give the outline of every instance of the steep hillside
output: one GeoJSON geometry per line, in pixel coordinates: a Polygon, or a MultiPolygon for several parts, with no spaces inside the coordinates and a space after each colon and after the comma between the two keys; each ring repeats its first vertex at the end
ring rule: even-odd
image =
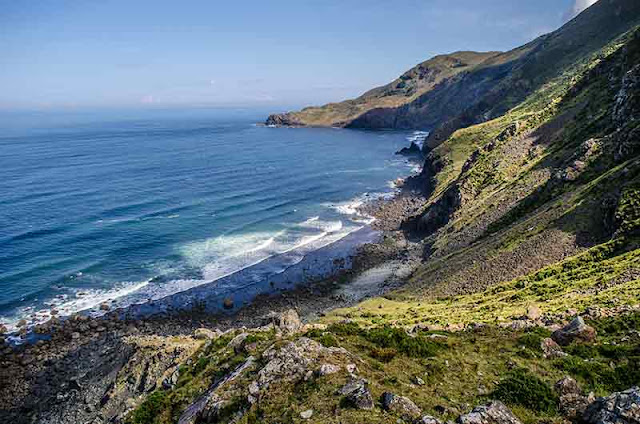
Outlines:
{"type": "Polygon", "coordinates": [[[417,65],[389,84],[375,88],[352,100],[329,104],[319,107],[309,107],[297,112],[271,115],[266,121],[266,125],[316,126],[347,126],[357,117],[370,110],[380,108],[394,108],[411,102],[423,94],[432,90],[440,83],[460,73],[468,72],[484,61],[496,56],[498,52],[479,53],[475,52],[457,52],[451,54],[438,56],[417,65]]]}
{"type": "Polygon", "coordinates": [[[460,72],[446,73],[427,90],[402,104],[395,103],[374,105],[366,102],[366,107],[352,107],[361,103],[360,99],[281,115],[273,115],[267,120],[267,124],[286,125],[329,125],[362,128],[437,129],[430,135],[429,144],[432,148],[445,139],[456,129],[489,120],[502,114],[519,103],[551,79],[559,77],[573,67],[579,66],[583,60],[638,23],[640,12],[640,3],[634,0],[606,0],[596,4],[557,31],[539,38],[526,45],[508,52],[477,58],[483,60],[474,66],[460,68],[460,72]]]}

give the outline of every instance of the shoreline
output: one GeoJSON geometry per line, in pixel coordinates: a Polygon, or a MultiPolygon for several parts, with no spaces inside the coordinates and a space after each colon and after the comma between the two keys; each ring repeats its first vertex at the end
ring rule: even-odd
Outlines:
{"type": "MultiPolygon", "coordinates": [[[[257,267],[269,266],[269,258],[220,278],[155,299],[150,298],[141,302],[133,302],[123,306],[107,307],[100,305],[63,316],[53,316],[46,322],[22,325],[13,331],[0,327],[0,348],[7,342],[12,346],[35,343],[48,338],[48,334],[62,329],[66,323],[81,320],[111,320],[115,317],[121,320],[134,321],[164,319],[187,314],[204,313],[216,318],[226,320],[265,298],[273,297],[318,285],[326,285],[327,281],[341,280],[372,267],[363,265],[364,257],[371,255],[362,251],[368,245],[381,245],[391,233],[400,231],[400,223],[409,215],[406,204],[420,204],[420,197],[403,186],[405,181],[414,175],[410,174],[393,182],[397,184],[394,191],[386,193],[361,194],[362,202],[353,206],[353,215],[365,217],[369,222],[338,239],[312,250],[305,252],[302,260],[257,281],[244,282],[257,267]],[[231,299],[232,307],[224,305],[231,299]]],[[[397,256],[386,253],[387,260],[391,260],[397,256]]],[[[407,162],[415,163],[410,157],[407,162]]],[[[313,303],[312,299],[305,300],[313,303]]]]}

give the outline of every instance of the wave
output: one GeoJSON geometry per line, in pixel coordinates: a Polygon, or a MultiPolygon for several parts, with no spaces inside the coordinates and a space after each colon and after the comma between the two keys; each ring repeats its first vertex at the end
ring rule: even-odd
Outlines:
{"type": "Polygon", "coordinates": [[[9,331],[14,331],[18,329],[17,325],[20,320],[25,318],[31,326],[43,323],[55,316],[60,317],[70,316],[78,312],[96,308],[105,303],[109,305],[117,299],[130,295],[148,285],[151,280],[136,282],[123,282],[118,284],[112,288],[107,290],[93,289],[75,289],[72,293],[59,295],[42,303],[46,308],[37,309],[33,306],[20,308],[12,317],[0,317],[0,322],[7,326],[9,331]]]}

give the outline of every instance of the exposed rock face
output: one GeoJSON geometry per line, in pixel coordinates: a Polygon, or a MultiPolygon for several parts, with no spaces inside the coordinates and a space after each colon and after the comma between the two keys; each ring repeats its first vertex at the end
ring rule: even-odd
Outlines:
{"type": "Polygon", "coordinates": [[[368,382],[364,379],[353,377],[348,383],[339,390],[339,394],[345,396],[351,405],[358,409],[369,410],[373,409],[374,405],[372,397],[368,387],[368,382]]]}
{"type": "Polygon", "coordinates": [[[397,415],[406,420],[411,421],[419,419],[422,414],[421,409],[412,401],[408,398],[403,396],[399,396],[389,392],[385,392],[382,396],[382,404],[384,409],[397,415]]]}
{"type": "Polygon", "coordinates": [[[461,416],[455,421],[459,424],[522,424],[520,420],[500,401],[493,401],[487,404],[479,406],[473,409],[470,413],[461,416]]]}
{"type": "Polygon", "coordinates": [[[302,379],[307,373],[321,358],[328,357],[337,354],[345,355],[348,353],[344,349],[336,348],[327,348],[312,340],[304,337],[302,337],[294,342],[290,342],[280,349],[271,348],[264,352],[263,357],[269,361],[259,372],[257,382],[260,389],[264,389],[274,382],[279,382],[296,381],[302,379]]]}
{"type": "Polygon", "coordinates": [[[268,117],[264,125],[273,126],[304,126],[305,124],[295,118],[292,114],[288,113],[284,113],[280,114],[273,114],[268,117]]]}
{"type": "Polygon", "coordinates": [[[582,317],[577,317],[563,328],[556,331],[552,334],[552,339],[562,346],[566,346],[575,341],[579,341],[587,343],[592,342],[596,336],[596,331],[593,327],[586,325],[582,317]]]}
{"type": "Polygon", "coordinates": [[[405,147],[395,153],[398,155],[402,155],[412,157],[422,157],[422,151],[419,145],[414,142],[412,142],[410,146],[411,147],[405,147]]]}
{"type": "Polygon", "coordinates": [[[636,424],[640,423],[640,387],[634,387],[625,391],[614,393],[607,397],[600,398],[588,406],[582,415],[581,424],[636,424]]]}

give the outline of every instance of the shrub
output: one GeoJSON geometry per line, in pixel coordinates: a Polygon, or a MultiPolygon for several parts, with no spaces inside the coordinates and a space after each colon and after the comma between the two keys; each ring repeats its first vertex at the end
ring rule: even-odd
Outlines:
{"type": "Polygon", "coordinates": [[[523,369],[518,369],[509,373],[506,379],[499,383],[493,395],[506,403],[520,405],[537,412],[543,412],[552,413],[556,410],[557,398],[554,392],[550,386],[536,376],[523,369]]]}
{"type": "Polygon", "coordinates": [[[440,346],[436,343],[422,336],[410,337],[403,329],[384,326],[367,331],[365,337],[367,340],[381,348],[392,348],[410,357],[431,357],[435,356],[440,346]]]}
{"type": "Polygon", "coordinates": [[[167,401],[167,396],[165,391],[155,391],[133,412],[132,421],[135,424],[151,424],[155,422],[155,418],[161,413],[164,408],[167,401]]]}
{"type": "Polygon", "coordinates": [[[397,354],[397,350],[392,348],[375,348],[370,351],[370,356],[377,360],[381,362],[387,363],[394,359],[397,354]]]}
{"type": "Polygon", "coordinates": [[[328,331],[333,333],[337,335],[347,336],[352,335],[359,335],[362,331],[358,324],[353,322],[347,322],[341,323],[331,324],[327,329],[328,331]]]}

